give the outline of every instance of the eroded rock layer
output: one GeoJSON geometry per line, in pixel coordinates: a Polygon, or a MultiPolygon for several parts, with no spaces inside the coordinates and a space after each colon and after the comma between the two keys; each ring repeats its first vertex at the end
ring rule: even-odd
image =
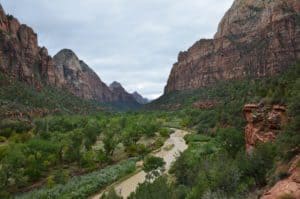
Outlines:
{"type": "Polygon", "coordinates": [[[223,18],[219,25],[218,30],[213,39],[203,39],[197,42],[187,51],[179,53],[178,62],[174,64],[165,89],[165,93],[178,90],[182,90],[195,89],[216,83],[221,80],[242,79],[246,77],[256,78],[275,75],[279,73],[300,59],[300,0],[235,0],[232,6],[223,18]]]}
{"type": "Polygon", "coordinates": [[[87,99],[103,102],[110,102],[116,100],[120,100],[114,98],[112,93],[105,83],[103,83],[96,73],[84,62],[78,58],[76,54],[72,50],[64,49],[59,52],[53,57],[54,62],[59,71],[62,71],[65,84],[64,85],[68,90],[77,96],[82,98],[87,99]]]}
{"type": "Polygon", "coordinates": [[[251,153],[252,149],[259,143],[263,143],[275,140],[276,136],[280,133],[282,126],[287,123],[286,107],[279,105],[268,106],[263,104],[246,104],[243,110],[244,116],[247,122],[245,129],[245,135],[246,149],[247,153],[251,153]]]}
{"type": "Polygon", "coordinates": [[[37,35],[31,28],[23,24],[20,24],[17,19],[10,15],[6,15],[3,9],[0,4],[0,71],[1,71],[7,74],[36,87],[36,88],[40,88],[43,83],[53,85],[60,87],[64,84],[64,80],[63,75],[55,66],[51,57],[49,56],[46,48],[42,48],[38,46],[37,35]]]}
{"type": "Polygon", "coordinates": [[[18,20],[9,14],[7,16],[0,3],[0,72],[4,73],[9,76],[15,79],[26,83],[33,86],[38,90],[42,89],[46,85],[50,85],[57,88],[63,89],[81,98],[100,102],[137,103],[134,97],[123,89],[110,89],[88,65],[78,58],[76,54],[72,50],[64,49],[59,52],[52,58],[45,47],[39,47],[38,42],[37,35],[31,28],[24,24],[20,24],[18,20]]]}

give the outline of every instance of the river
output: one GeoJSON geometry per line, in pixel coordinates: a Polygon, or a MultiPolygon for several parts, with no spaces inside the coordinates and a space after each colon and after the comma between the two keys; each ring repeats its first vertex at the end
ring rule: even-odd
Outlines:
{"type": "MultiPolygon", "coordinates": [[[[166,163],[165,166],[165,170],[166,174],[170,169],[171,165],[177,158],[180,154],[182,152],[186,150],[188,146],[183,138],[187,133],[186,131],[175,129],[175,132],[171,134],[169,138],[165,141],[164,145],[160,148],[161,149],[153,154],[154,156],[163,158],[166,163]]],[[[127,198],[130,194],[131,193],[135,191],[139,184],[144,182],[145,180],[146,174],[143,170],[139,172],[126,179],[125,180],[118,183],[114,186],[117,194],[123,197],[123,198],[127,198]]],[[[90,198],[94,199],[99,199],[103,193],[103,191],[99,193],[90,198]]]]}

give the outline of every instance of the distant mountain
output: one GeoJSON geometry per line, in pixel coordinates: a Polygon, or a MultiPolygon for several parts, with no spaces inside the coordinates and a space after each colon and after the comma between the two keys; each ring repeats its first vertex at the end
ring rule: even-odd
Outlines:
{"type": "Polygon", "coordinates": [[[65,83],[65,87],[75,95],[85,99],[89,99],[94,100],[100,102],[107,102],[118,101],[119,99],[113,97],[113,94],[106,84],[102,82],[98,76],[88,65],[78,58],[76,54],[71,50],[67,49],[63,49],[56,54],[53,58],[55,64],[59,71],[62,71],[65,83]]]}
{"type": "Polygon", "coordinates": [[[135,99],[138,103],[142,104],[146,104],[150,102],[150,100],[146,98],[145,98],[137,92],[135,90],[135,92],[131,94],[135,99]]]}
{"type": "Polygon", "coordinates": [[[37,34],[31,28],[24,24],[20,24],[18,20],[9,14],[7,16],[0,3],[0,72],[8,77],[22,82],[33,87],[38,91],[42,91],[46,87],[50,86],[57,89],[61,89],[83,99],[90,100],[101,103],[118,104],[122,104],[122,107],[126,107],[127,103],[129,103],[131,108],[138,104],[134,97],[125,90],[122,86],[114,84],[109,88],[89,66],[84,61],[80,60],[72,50],[68,49],[64,49],[60,51],[52,58],[45,47],[39,47],[38,44],[37,34]]]}
{"type": "Polygon", "coordinates": [[[111,83],[109,87],[115,98],[119,100],[117,101],[127,102],[138,103],[132,95],[126,91],[120,83],[116,81],[115,81],[111,83]]]}

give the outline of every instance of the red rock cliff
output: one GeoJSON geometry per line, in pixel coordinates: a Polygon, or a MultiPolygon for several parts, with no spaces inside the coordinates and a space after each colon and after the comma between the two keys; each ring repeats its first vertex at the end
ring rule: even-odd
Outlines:
{"type": "Polygon", "coordinates": [[[119,93],[112,90],[107,86],[91,68],[77,57],[75,53],[67,49],[62,50],[52,58],[48,53],[46,48],[38,46],[37,34],[29,27],[19,23],[17,19],[10,15],[6,15],[0,3],[0,72],[4,73],[16,79],[27,83],[34,86],[38,89],[42,89],[43,85],[50,85],[55,87],[64,89],[79,97],[100,102],[128,102],[137,103],[133,97],[129,94],[119,95],[119,93]]]}
{"type": "Polygon", "coordinates": [[[270,106],[266,106],[262,104],[256,105],[258,104],[246,104],[243,110],[244,116],[247,122],[247,126],[245,128],[245,133],[246,149],[247,153],[251,153],[252,149],[260,142],[264,143],[274,140],[284,124],[286,124],[287,120],[286,109],[284,106],[276,105],[270,106]]]}
{"type": "Polygon", "coordinates": [[[215,35],[214,39],[203,39],[197,42],[187,51],[179,53],[178,62],[174,64],[165,89],[165,93],[177,90],[181,90],[194,89],[213,84],[221,80],[242,79],[247,76],[254,77],[261,77],[270,76],[278,73],[296,61],[300,59],[300,0],[272,0],[268,1],[260,0],[235,0],[232,6],[223,18],[215,35]]]}
{"type": "Polygon", "coordinates": [[[46,48],[41,48],[38,46],[37,37],[36,33],[29,27],[23,24],[20,24],[17,19],[10,15],[6,15],[3,9],[0,4],[0,71],[14,77],[19,80],[26,82],[37,87],[41,87],[42,83],[53,85],[60,87],[62,87],[64,80],[61,73],[57,69],[54,64],[51,57],[49,56],[46,48]]]}

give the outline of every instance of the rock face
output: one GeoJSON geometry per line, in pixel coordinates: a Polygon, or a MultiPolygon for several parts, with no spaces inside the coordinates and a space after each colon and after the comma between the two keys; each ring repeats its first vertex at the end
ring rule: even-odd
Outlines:
{"type": "Polygon", "coordinates": [[[54,85],[61,88],[64,82],[63,74],[58,71],[53,62],[52,58],[49,56],[46,48],[42,48],[38,46],[37,37],[36,33],[29,27],[25,25],[19,23],[17,19],[10,15],[6,15],[1,5],[0,6],[0,71],[13,77],[17,79],[39,88],[44,84],[54,85]]]}
{"type": "Polygon", "coordinates": [[[215,107],[218,103],[217,101],[197,101],[193,103],[192,107],[196,109],[201,109],[199,110],[204,109],[210,109],[215,107]]]}
{"type": "Polygon", "coordinates": [[[93,100],[101,102],[110,102],[117,99],[113,97],[113,93],[111,91],[101,80],[98,76],[88,65],[78,58],[74,52],[68,49],[63,49],[54,56],[53,59],[58,71],[63,74],[64,82],[64,87],[68,89],[72,93],[77,96],[82,98],[87,99],[93,100]]]}
{"type": "Polygon", "coordinates": [[[112,92],[115,99],[116,99],[115,101],[131,103],[135,103],[138,104],[138,103],[132,95],[127,92],[119,82],[114,81],[114,82],[111,83],[109,87],[111,91],[112,92]]]}
{"type": "Polygon", "coordinates": [[[287,123],[286,107],[278,105],[266,106],[262,104],[256,105],[258,104],[246,104],[243,110],[244,116],[247,122],[247,126],[245,128],[245,133],[246,149],[247,153],[251,153],[253,149],[259,142],[263,142],[263,143],[271,141],[275,139],[277,135],[280,131],[282,126],[287,123]]]}
{"type": "Polygon", "coordinates": [[[148,99],[143,97],[142,95],[135,91],[135,92],[131,94],[134,98],[139,104],[145,104],[149,103],[149,100],[148,99]]]}
{"type": "Polygon", "coordinates": [[[300,60],[300,0],[235,0],[232,6],[223,18],[213,39],[203,39],[195,43],[191,48],[184,52],[180,52],[178,58],[178,62],[174,64],[165,89],[165,93],[178,90],[182,90],[195,89],[216,83],[221,80],[242,79],[246,77],[256,78],[275,75],[279,73],[298,60],[300,60]]]}
{"type": "Polygon", "coordinates": [[[38,46],[37,34],[29,27],[19,23],[17,19],[10,15],[6,15],[0,3],[0,72],[4,73],[13,78],[34,86],[38,90],[43,89],[43,86],[49,85],[66,90],[77,96],[82,98],[99,102],[132,102],[137,103],[133,97],[122,88],[124,87],[110,89],[87,64],[80,60],[72,50],[64,49],[57,53],[53,58],[49,56],[46,48],[38,46]]]}
{"type": "Polygon", "coordinates": [[[275,184],[272,188],[265,192],[261,198],[262,199],[267,199],[286,198],[296,198],[294,199],[300,198],[300,169],[298,165],[299,165],[300,161],[300,156],[298,155],[292,160],[291,165],[288,171],[288,175],[290,176],[285,179],[281,180],[275,184]]]}

